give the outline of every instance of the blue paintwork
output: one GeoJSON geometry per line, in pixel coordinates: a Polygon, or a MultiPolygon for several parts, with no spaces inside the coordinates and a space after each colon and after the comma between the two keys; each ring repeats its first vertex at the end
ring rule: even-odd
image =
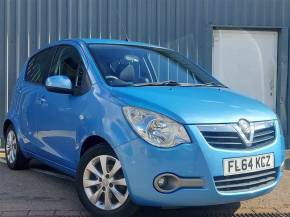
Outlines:
{"type": "Polygon", "coordinates": [[[92,135],[100,136],[107,141],[115,151],[121,162],[129,188],[130,196],[136,204],[155,206],[188,206],[226,203],[248,199],[264,194],[272,190],[279,181],[282,173],[280,173],[277,182],[265,188],[249,192],[221,194],[215,188],[212,177],[223,175],[222,160],[226,158],[256,155],[271,152],[275,153],[275,166],[279,168],[284,158],[284,139],[278,125],[277,117],[269,108],[255,100],[240,95],[230,90],[221,88],[189,87],[110,87],[104,81],[87,48],[85,43],[122,44],[126,44],[142,46],[150,46],[140,43],[134,42],[88,39],[80,40],[65,40],[54,43],[48,46],[68,44],[74,46],[79,52],[89,75],[92,85],[91,89],[84,95],[78,96],[48,92],[44,86],[32,84],[24,81],[25,64],[18,80],[10,109],[7,118],[15,126],[21,149],[27,157],[34,157],[49,165],[70,175],[75,176],[80,157],[80,150],[85,140],[92,135]],[[195,125],[202,123],[224,123],[235,122],[244,117],[250,121],[276,120],[277,137],[274,143],[259,149],[234,151],[215,149],[207,144],[195,125]],[[126,105],[137,106],[161,113],[183,124],[192,140],[192,144],[183,144],[173,148],[165,149],[158,148],[148,144],[134,133],[122,113],[122,107],[126,105]],[[202,189],[182,189],[170,194],[162,194],[153,189],[153,178],[164,172],[171,172],[184,177],[203,177],[206,181],[206,186],[202,189]]]}
{"type": "Polygon", "coordinates": [[[228,123],[236,123],[243,117],[250,121],[256,121],[276,119],[276,115],[269,109],[265,109],[265,105],[255,100],[237,94],[231,90],[224,88],[212,88],[201,87],[197,88],[187,87],[180,88],[172,87],[153,87],[141,88],[130,87],[126,88],[112,88],[112,94],[116,97],[122,99],[125,103],[164,114],[176,120],[181,123],[185,124],[228,123]]]}
{"type": "MultiPolygon", "coordinates": [[[[280,180],[282,174],[280,173],[278,180],[271,186],[257,190],[240,193],[221,193],[216,190],[213,180],[213,176],[219,176],[223,174],[222,159],[229,158],[249,156],[273,152],[275,153],[275,166],[281,165],[284,158],[284,137],[278,137],[273,144],[263,148],[249,151],[233,151],[217,149],[209,146],[195,125],[187,125],[187,129],[192,139],[192,144],[183,144],[171,149],[162,149],[151,146],[145,142],[138,138],[128,143],[118,147],[116,151],[122,164],[126,168],[125,175],[129,181],[129,188],[135,202],[139,204],[151,206],[196,206],[220,204],[235,202],[252,198],[262,195],[271,191],[280,180]],[[153,187],[151,182],[159,173],[170,172],[178,175],[182,177],[203,177],[206,181],[206,186],[201,189],[182,189],[170,194],[159,194],[153,187]]],[[[279,128],[276,121],[277,134],[279,132],[279,128]]]]}

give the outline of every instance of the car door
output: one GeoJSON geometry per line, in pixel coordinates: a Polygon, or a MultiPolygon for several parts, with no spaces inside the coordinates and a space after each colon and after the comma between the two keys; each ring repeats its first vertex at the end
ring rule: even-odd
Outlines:
{"type": "Polygon", "coordinates": [[[72,82],[74,94],[66,94],[48,91],[46,88],[43,88],[39,96],[43,103],[39,106],[38,115],[38,131],[37,135],[43,151],[43,157],[57,164],[71,169],[75,169],[76,145],[76,131],[81,121],[80,117],[86,96],[85,94],[89,87],[88,83],[89,83],[86,71],[80,55],[77,49],[71,46],[59,46],[57,53],[48,76],[61,75],[67,76],[72,82]]]}
{"type": "Polygon", "coordinates": [[[24,149],[33,153],[38,154],[40,149],[37,137],[37,125],[38,121],[37,119],[38,107],[40,103],[38,96],[39,92],[42,90],[45,76],[49,71],[50,65],[53,57],[56,50],[55,48],[47,48],[31,57],[27,65],[26,70],[24,77],[24,81],[16,90],[19,95],[18,101],[19,99],[18,105],[22,105],[19,109],[20,113],[19,114],[20,125],[23,137],[22,138],[24,145],[24,149]]]}

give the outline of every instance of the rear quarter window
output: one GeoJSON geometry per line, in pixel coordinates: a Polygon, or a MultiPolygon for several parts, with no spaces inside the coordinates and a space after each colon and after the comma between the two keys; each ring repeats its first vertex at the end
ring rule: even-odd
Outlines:
{"type": "Polygon", "coordinates": [[[48,48],[33,56],[28,63],[27,69],[26,71],[25,80],[30,82],[42,84],[47,76],[49,72],[52,60],[54,56],[56,48],[48,48]]]}

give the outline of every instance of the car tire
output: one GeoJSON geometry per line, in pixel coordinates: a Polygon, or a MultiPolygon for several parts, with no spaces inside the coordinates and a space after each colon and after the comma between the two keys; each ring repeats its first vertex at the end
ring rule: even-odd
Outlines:
{"type": "Polygon", "coordinates": [[[27,169],[29,165],[29,159],[25,158],[25,157],[22,152],[17,138],[17,135],[13,126],[11,124],[7,129],[5,135],[5,149],[6,161],[9,168],[13,170],[20,170],[27,169]]]}
{"type": "Polygon", "coordinates": [[[90,212],[95,216],[102,217],[128,217],[133,215],[137,210],[137,206],[130,200],[127,185],[125,180],[120,162],[112,149],[106,144],[101,144],[87,150],[81,158],[77,171],[76,182],[77,191],[81,202],[87,209],[90,212]]]}

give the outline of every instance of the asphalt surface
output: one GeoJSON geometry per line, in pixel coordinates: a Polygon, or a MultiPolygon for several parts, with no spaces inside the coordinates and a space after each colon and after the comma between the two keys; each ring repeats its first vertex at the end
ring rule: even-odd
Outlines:
{"type": "MultiPolygon", "coordinates": [[[[85,216],[89,216],[79,201],[74,186],[73,179],[58,173],[51,169],[33,161],[29,170],[21,171],[10,171],[5,164],[0,163],[0,216],[85,216]]],[[[243,202],[226,205],[206,207],[200,207],[184,209],[166,210],[151,208],[142,208],[136,216],[146,216],[151,217],[168,216],[185,216],[190,217],[197,216],[197,213],[225,213],[248,213],[275,213],[279,216],[282,213],[290,213],[290,170],[286,170],[283,179],[277,188],[271,193],[262,197],[243,202]]],[[[290,169],[290,159],[288,162],[288,169],[290,169]]]]}

